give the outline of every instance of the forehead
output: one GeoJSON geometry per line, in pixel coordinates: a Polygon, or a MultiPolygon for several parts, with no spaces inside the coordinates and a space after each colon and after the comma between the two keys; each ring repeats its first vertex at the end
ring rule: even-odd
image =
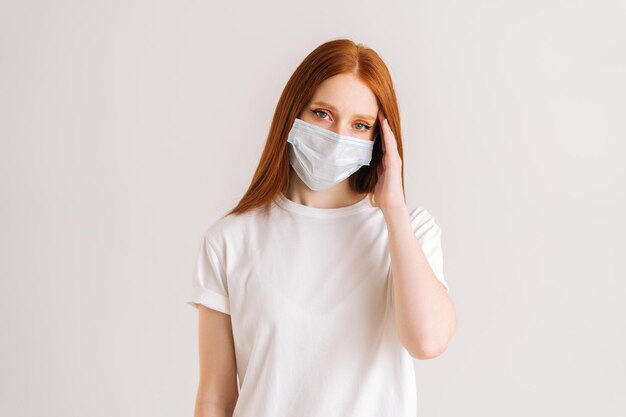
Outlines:
{"type": "Polygon", "coordinates": [[[368,116],[375,119],[379,108],[377,98],[368,86],[356,76],[352,74],[339,74],[325,80],[317,88],[310,102],[311,104],[316,103],[322,103],[327,105],[342,115],[349,116],[357,114],[368,116]]]}

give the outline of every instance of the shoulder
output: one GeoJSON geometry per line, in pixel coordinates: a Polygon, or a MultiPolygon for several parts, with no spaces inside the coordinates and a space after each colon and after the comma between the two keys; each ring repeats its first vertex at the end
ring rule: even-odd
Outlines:
{"type": "Polygon", "coordinates": [[[419,206],[409,209],[409,217],[414,230],[422,229],[426,228],[439,227],[435,220],[435,218],[426,208],[419,206]]]}
{"type": "Polygon", "coordinates": [[[217,250],[219,251],[230,243],[243,241],[246,235],[249,235],[250,231],[256,227],[263,215],[261,210],[256,209],[240,214],[225,214],[214,220],[204,229],[202,237],[217,250]]]}

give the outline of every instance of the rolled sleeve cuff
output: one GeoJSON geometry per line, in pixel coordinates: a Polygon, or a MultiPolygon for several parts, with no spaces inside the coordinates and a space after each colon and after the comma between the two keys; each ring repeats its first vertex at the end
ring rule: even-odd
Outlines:
{"type": "Polygon", "coordinates": [[[197,304],[201,304],[204,306],[230,315],[230,310],[229,299],[223,295],[205,288],[197,287],[192,287],[190,295],[185,302],[193,307],[197,308],[197,304]]]}

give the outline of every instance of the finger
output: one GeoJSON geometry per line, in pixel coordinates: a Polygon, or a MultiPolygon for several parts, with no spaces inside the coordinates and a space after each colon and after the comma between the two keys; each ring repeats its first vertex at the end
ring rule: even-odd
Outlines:
{"type": "Polygon", "coordinates": [[[388,147],[389,151],[393,153],[397,152],[397,143],[394,135],[389,125],[388,120],[389,119],[385,119],[385,123],[384,124],[386,128],[385,131],[385,139],[386,137],[385,143],[388,147]]]}
{"type": "Polygon", "coordinates": [[[383,140],[384,132],[384,122],[385,118],[383,113],[381,109],[380,108],[377,115],[378,117],[378,122],[379,134],[381,137],[381,141],[383,140]]]}

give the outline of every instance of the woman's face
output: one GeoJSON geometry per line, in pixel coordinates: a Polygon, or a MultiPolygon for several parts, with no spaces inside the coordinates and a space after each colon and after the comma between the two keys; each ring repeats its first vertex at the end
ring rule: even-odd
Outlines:
{"type": "Polygon", "coordinates": [[[373,140],[376,128],[378,109],[379,109],[376,97],[365,83],[352,74],[339,74],[325,80],[319,85],[311,100],[304,108],[299,117],[303,120],[342,135],[369,140],[373,140]]]}

